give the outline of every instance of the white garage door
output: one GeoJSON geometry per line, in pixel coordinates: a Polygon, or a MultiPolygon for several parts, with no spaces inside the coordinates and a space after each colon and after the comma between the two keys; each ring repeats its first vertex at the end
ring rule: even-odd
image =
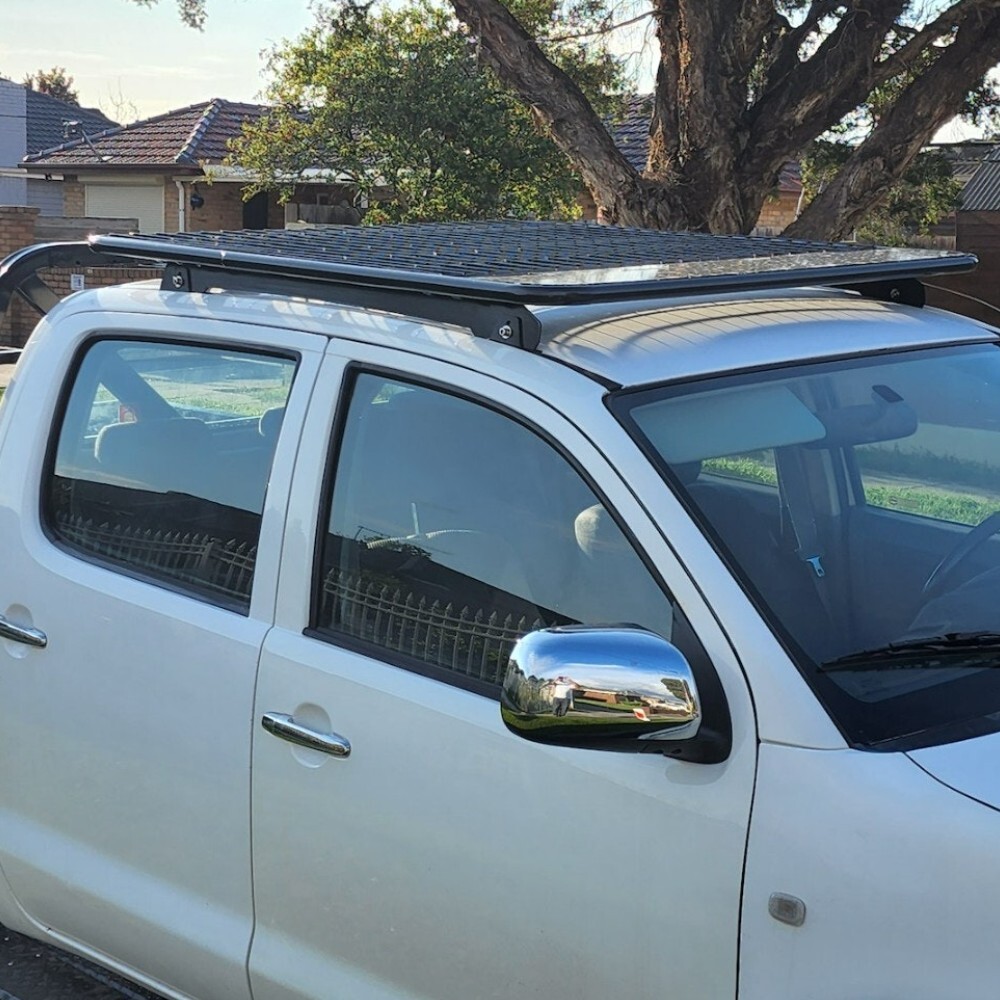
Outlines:
{"type": "Polygon", "coordinates": [[[86,189],[85,212],[88,217],[138,219],[140,232],[164,232],[164,190],[162,186],[144,185],[101,185],[87,184],[86,189]]]}

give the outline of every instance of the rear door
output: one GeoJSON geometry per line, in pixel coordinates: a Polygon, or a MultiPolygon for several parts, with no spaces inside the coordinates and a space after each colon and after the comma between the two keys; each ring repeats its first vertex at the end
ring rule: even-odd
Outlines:
{"type": "Polygon", "coordinates": [[[9,635],[0,645],[0,861],[17,900],[34,923],[75,948],[192,996],[247,996],[246,957],[252,926],[249,826],[251,710],[259,650],[273,614],[276,566],[294,445],[280,429],[300,422],[323,340],[226,325],[223,340],[205,338],[206,322],[128,317],[89,331],[84,317],[65,320],[59,334],[80,344],[65,387],[42,385],[37,373],[58,370],[66,346],[51,339],[35,344],[21,378],[39,391],[12,399],[11,428],[40,428],[38,435],[8,433],[4,443],[0,507],[5,569],[0,576],[0,609],[9,635]]]}
{"type": "Polygon", "coordinates": [[[740,890],[755,760],[752,720],[746,689],[725,680],[734,729],[733,751],[722,765],[689,764],[661,757],[533,745],[507,732],[500,720],[497,689],[513,639],[534,627],[569,621],[635,621],[674,639],[692,659],[706,660],[701,638],[721,662],[729,655],[711,616],[695,597],[681,610],[659,579],[682,581],[677,562],[622,481],[584,437],[543,402],[507,385],[427,359],[359,345],[352,362],[332,354],[325,361],[299,453],[275,628],[266,636],[257,689],[253,762],[253,846],[257,924],[249,963],[256,1000],[276,998],[490,997],[603,998],[625,991],[629,996],[734,997],[740,890]]]}

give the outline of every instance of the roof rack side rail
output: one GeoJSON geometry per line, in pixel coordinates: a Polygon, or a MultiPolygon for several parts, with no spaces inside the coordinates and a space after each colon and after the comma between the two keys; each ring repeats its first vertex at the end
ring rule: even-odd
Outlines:
{"type": "Polygon", "coordinates": [[[19,296],[41,315],[47,314],[61,299],[39,276],[38,272],[44,269],[62,267],[135,266],[135,259],[104,252],[87,241],[37,244],[14,252],[0,262],[0,319],[4,317],[14,296],[19,296]]]}
{"type": "Polygon", "coordinates": [[[368,308],[432,322],[459,326],[469,330],[476,336],[528,350],[537,350],[543,328],[538,318],[526,306],[493,297],[486,291],[471,292],[458,286],[449,292],[443,290],[429,291],[415,288],[361,283],[356,281],[289,275],[277,269],[270,271],[254,268],[236,269],[199,265],[167,264],[161,287],[165,290],[199,292],[259,293],[265,287],[268,293],[321,301],[336,305],[368,308]]]}

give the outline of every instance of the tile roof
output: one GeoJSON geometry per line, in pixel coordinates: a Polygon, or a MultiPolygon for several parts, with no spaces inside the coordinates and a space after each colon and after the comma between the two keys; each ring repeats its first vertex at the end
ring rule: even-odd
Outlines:
{"type": "Polygon", "coordinates": [[[78,138],[25,158],[25,164],[59,168],[104,166],[111,168],[133,167],[198,168],[202,162],[220,163],[228,153],[227,141],[239,135],[244,122],[257,120],[269,110],[261,105],[234,102],[216,98],[124,126],[119,126],[88,135],[89,142],[78,138]]]}
{"type": "Polygon", "coordinates": [[[611,135],[616,145],[624,154],[630,163],[636,170],[641,171],[645,168],[647,158],[650,122],[652,111],[652,95],[629,95],[625,99],[622,111],[607,122],[611,135]]]}
{"type": "MultiPolygon", "coordinates": [[[[185,167],[198,169],[203,162],[220,164],[229,153],[227,142],[240,134],[243,123],[257,121],[269,110],[263,105],[234,102],[216,98],[125,126],[112,127],[94,134],[88,130],[89,145],[84,139],[75,139],[25,157],[25,164],[64,169],[68,167],[153,168],[175,169],[185,167]]],[[[647,157],[652,95],[629,95],[625,100],[622,112],[607,122],[613,138],[632,165],[639,171],[644,169],[647,157]]],[[[798,194],[802,188],[799,164],[790,162],[780,171],[779,191],[798,194]]]]}
{"type": "MultiPolygon", "coordinates": [[[[648,150],[650,121],[652,113],[652,94],[626,96],[622,111],[607,122],[612,138],[634,168],[640,172],[645,169],[648,150]]],[[[802,189],[801,171],[798,163],[788,162],[781,170],[777,187],[780,192],[798,195],[802,189]]]]}
{"type": "Polygon", "coordinates": [[[78,121],[90,133],[102,131],[118,125],[97,109],[84,108],[39,92],[25,88],[26,136],[26,154],[30,155],[64,142],[65,138],[65,122],[78,121]]]}
{"type": "Polygon", "coordinates": [[[966,186],[961,197],[960,211],[1000,211],[1000,144],[997,144],[982,162],[966,186]]]}
{"type": "Polygon", "coordinates": [[[931,143],[928,149],[939,153],[947,159],[952,170],[953,176],[963,184],[967,184],[978,168],[996,147],[996,143],[983,140],[966,140],[958,143],[931,143]]]}

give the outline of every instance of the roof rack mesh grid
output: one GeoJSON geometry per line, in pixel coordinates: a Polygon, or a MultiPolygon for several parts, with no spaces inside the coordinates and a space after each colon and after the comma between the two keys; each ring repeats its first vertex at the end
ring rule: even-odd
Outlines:
{"type": "MultiPolygon", "coordinates": [[[[101,249],[150,256],[223,264],[227,258],[267,258],[311,264],[318,274],[324,266],[339,275],[342,267],[370,267],[417,275],[499,281],[560,286],[618,282],[612,273],[605,280],[579,277],[585,272],[610,272],[645,264],[664,268],[660,277],[669,279],[671,266],[686,265],[682,273],[692,273],[695,265],[713,264],[712,273],[740,273],[750,260],[773,262],[770,269],[792,269],[799,260],[809,269],[835,263],[825,255],[873,254],[856,262],[859,271],[885,263],[904,263],[924,271],[949,269],[949,262],[970,257],[946,251],[889,248],[783,238],[656,231],[580,222],[498,221],[494,222],[405,224],[374,227],[330,226],[313,229],[211,232],[95,237],[91,242],[101,249]],[[539,275],[553,275],[542,283],[539,275]]],[[[649,281],[650,273],[639,275],[622,274],[618,280],[628,283],[649,281]]],[[[758,263],[756,271],[769,269],[758,263]]]]}
{"type": "MultiPolygon", "coordinates": [[[[770,237],[727,236],[645,230],[582,222],[498,221],[494,222],[406,224],[375,227],[333,226],[310,229],[93,236],[87,244],[55,244],[19,251],[0,266],[0,306],[14,287],[24,297],[36,270],[78,252],[90,257],[92,264],[153,263],[165,265],[164,290],[265,292],[360,306],[465,327],[477,335],[528,349],[539,347],[545,319],[531,306],[643,301],[698,294],[718,295],[757,290],[821,285],[847,287],[873,297],[922,306],[921,276],[972,269],[978,261],[971,255],[944,251],[877,247],[770,237]]],[[[44,312],[41,295],[33,296],[44,312]]]]}

